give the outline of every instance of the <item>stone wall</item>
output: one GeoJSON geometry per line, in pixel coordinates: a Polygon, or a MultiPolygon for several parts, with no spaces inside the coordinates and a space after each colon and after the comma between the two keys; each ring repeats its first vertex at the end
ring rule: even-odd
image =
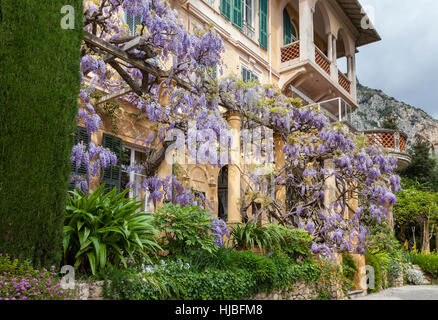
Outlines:
{"type": "MultiPolygon", "coordinates": [[[[259,293],[250,300],[312,300],[316,299],[319,293],[314,283],[307,283],[304,281],[299,281],[295,283],[293,288],[285,292],[280,291],[276,291],[269,293],[259,293]]],[[[75,294],[72,300],[104,300],[103,291],[104,281],[93,282],[89,283],[82,281],[76,281],[75,294]]],[[[342,299],[343,297],[339,295],[339,290],[334,286],[331,291],[331,295],[336,299],[342,299]]]]}
{"type": "MultiPolygon", "coordinates": [[[[295,283],[293,288],[285,292],[279,291],[274,291],[270,293],[260,293],[253,297],[252,300],[314,300],[318,297],[319,293],[314,283],[308,283],[304,281],[299,281],[295,283]]],[[[342,293],[340,293],[337,287],[333,286],[330,293],[333,299],[343,299],[342,293]]]]}
{"type": "Polygon", "coordinates": [[[104,281],[91,282],[89,283],[82,281],[76,281],[75,288],[75,293],[73,299],[74,300],[103,300],[103,291],[104,281]]]}

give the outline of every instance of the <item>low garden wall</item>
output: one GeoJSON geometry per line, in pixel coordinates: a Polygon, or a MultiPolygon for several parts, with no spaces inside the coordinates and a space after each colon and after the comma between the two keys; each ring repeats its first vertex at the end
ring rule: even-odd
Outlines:
{"type": "MultiPolygon", "coordinates": [[[[304,281],[297,281],[292,289],[285,292],[281,291],[276,291],[269,293],[259,293],[251,299],[255,300],[315,300],[321,298],[320,293],[314,283],[308,283],[304,281]]],[[[343,295],[338,292],[339,291],[336,286],[332,286],[330,290],[330,294],[332,299],[342,299],[343,295]]]]}
{"type": "MultiPolygon", "coordinates": [[[[251,300],[313,300],[318,299],[320,293],[314,283],[308,283],[304,281],[299,281],[294,284],[294,287],[286,291],[281,291],[277,290],[270,293],[260,293],[254,296],[251,300]]],[[[74,300],[104,300],[104,281],[91,282],[77,281],[75,291],[74,300]]],[[[339,293],[338,289],[335,285],[331,288],[330,293],[333,299],[342,299],[343,295],[339,293]]]]}

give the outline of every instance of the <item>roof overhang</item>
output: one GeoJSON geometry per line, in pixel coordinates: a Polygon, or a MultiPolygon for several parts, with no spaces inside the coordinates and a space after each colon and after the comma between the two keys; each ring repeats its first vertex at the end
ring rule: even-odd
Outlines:
{"type": "Polygon", "coordinates": [[[358,36],[356,42],[356,47],[358,47],[382,40],[372,23],[368,18],[362,6],[358,0],[336,0],[342,9],[351,21],[358,32],[358,36]],[[366,23],[366,28],[362,28],[362,24],[364,20],[366,23]]]}

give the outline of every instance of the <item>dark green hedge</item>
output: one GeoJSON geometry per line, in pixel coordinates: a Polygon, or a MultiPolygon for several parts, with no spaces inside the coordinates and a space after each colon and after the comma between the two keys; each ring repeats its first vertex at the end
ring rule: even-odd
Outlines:
{"type": "Polygon", "coordinates": [[[36,265],[47,265],[59,263],[61,258],[63,216],[68,186],[70,168],[69,157],[73,142],[72,134],[75,130],[75,117],[77,113],[77,101],[80,85],[80,47],[83,34],[83,22],[82,0],[0,0],[1,11],[0,32],[0,253],[9,253],[13,258],[29,259],[36,265]],[[65,14],[61,14],[61,8],[66,5],[75,7],[75,30],[65,30],[61,28],[61,20],[65,14]]]}
{"type": "Polygon", "coordinates": [[[413,257],[413,263],[419,265],[423,271],[424,271],[433,277],[433,278],[438,279],[438,255],[436,254],[414,254],[413,257]]]}

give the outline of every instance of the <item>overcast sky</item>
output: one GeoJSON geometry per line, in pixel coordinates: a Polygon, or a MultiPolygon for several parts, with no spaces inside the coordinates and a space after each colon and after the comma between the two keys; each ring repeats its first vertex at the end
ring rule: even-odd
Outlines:
{"type": "Polygon", "coordinates": [[[420,108],[421,108],[438,120],[438,0],[359,0],[368,13],[368,7],[374,12],[374,24],[383,41],[360,47],[357,57],[357,75],[360,82],[369,87],[382,90],[396,99],[420,108]]]}

